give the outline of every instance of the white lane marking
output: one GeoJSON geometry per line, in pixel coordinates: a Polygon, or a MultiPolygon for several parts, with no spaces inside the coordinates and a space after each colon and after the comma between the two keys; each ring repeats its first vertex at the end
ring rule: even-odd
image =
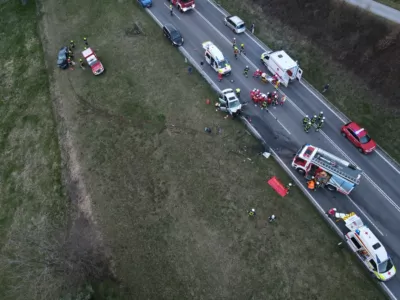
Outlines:
{"type": "MultiPolygon", "coordinates": [[[[307,85],[300,81],[300,84],[308,90],[316,98],[326,107],[341,121],[345,124],[348,122],[342,118],[334,109],[332,109],[333,104],[329,103],[329,104],[320,97],[310,89],[307,85]]],[[[382,154],[378,151],[374,151],[398,174],[400,174],[400,171],[396,165],[391,162],[382,154]]],[[[245,32],[246,35],[264,51],[266,47],[268,50],[272,50],[264,44],[260,42],[252,35],[247,32],[245,32]]],[[[215,8],[225,17],[229,14],[219,7],[211,0],[206,0],[215,8]]],[[[394,159],[387,154],[386,155],[391,159],[389,160],[395,161],[394,159]]],[[[346,116],[345,117],[350,120],[351,119],[346,116]]]]}
{"type": "MultiPolygon", "coordinates": [[[[180,20],[179,16],[177,14],[176,15],[174,11],[173,14],[173,15],[180,20]]],[[[170,10],[170,8],[165,2],[164,5],[168,8],[166,9],[170,10]]]]}
{"type": "MultiPolygon", "coordinates": [[[[276,152],[271,149],[271,151],[275,158],[281,166],[285,169],[287,173],[292,174],[292,178],[297,184],[300,188],[308,197],[319,210],[323,215],[325,212],[323,208],[322,208],[316,200],[310,193],[303,185],[300,181],[294,174],[292,170],[288,168],[284,162],[280,159],[276,152]]],[[[335,230],[339,236],[343,236],[343,234],[338,227],[337,224],[330,219],[325,217],[335,230]]],[[[385,290],[393,300],[398,300],[391,291],[386,285],[386,283],[380,283],[385,290]]],[[[162,24],[148,8],[147,11],[158,24],[162,28],[162,24]]],[[[183,47],[183,49],[187,55],[192,58],[194,64],[199,67],[197,63],[189,54],[183,47]]],[[[210,81],[214,83],[208,75],[204,71],[203,73],[210,81]]],[[[249,125],[254,128],[255,132],[261,137],[257,130],[246,120],[249,125]]],[[[382,234],[380,230],[371,222],[378,231],[382,234]]],[[[365,217],[365,214],[358,208],[363,214],[365,217]]],[[[353,205],[355,203],[352,201],[353,205]]]]}
{"type": "MultiPolygon", "coordinates": [[[[400,207],[381,189],[364,171],[363,173],[364,177],[377,189],[379,193],[381,193],[386,200],[395,207],[398,212],[400,212],[400,207]]],[[[350,162],[355,165],[356,165],[344,151],[331,139],[321,130],[320,129],[321,134],[350,162]]],[[[209,21],[197,10],[195,10],[198,15],[207,23],[213,28],[215,32],[219,34],[223,39],[229,43],[230,43],[229,39],[224,35],[209,21]]],[[[305,116],[305,113],[288,97],[287,96],[288,103],[292,104],[295,108],[302,116],[305,116]]],[[[257,69],[257,67],[250,59],[245,56],[244,57],[248,62],[250,64],[255,68],[257,69]]],[[[282,94],[284,94],[282,90],[278,89],[282,94]]],[[[282,123],[278,121],[280,125],[282,123]]]]}
{"type": "MultiPolygon", "coordinates": [[[[368,175],[363,171],[362,173],[367,180],[373,185],[378,192],[382,194],[385,199],[399,212],[400,212],[400,206],[399,206],[382,190],[368,175]]],[[[348,161],[354,165],[356,165],[344,151],[332,140],[326,134],[326,133],[321,130],[320,129],[320,133],[337,149],[348,161]]]]}
{"type": "Polygon", "coordinates": [[[269,108],[268,113],[271,114],[272,117],[284,128],[287,133],[291,135],[291,133],[278,119],[270,110],[269,108]]]}
{"type": "Polygon", "coordinates": [[[351,203],[360,211],[369,222],[369,223],[373,225],[378,232],[383,236],[384,236],[383,232],[378,228],[366,214],[354,201],[350,196],[346,195],[346,196],[351,203]]]}

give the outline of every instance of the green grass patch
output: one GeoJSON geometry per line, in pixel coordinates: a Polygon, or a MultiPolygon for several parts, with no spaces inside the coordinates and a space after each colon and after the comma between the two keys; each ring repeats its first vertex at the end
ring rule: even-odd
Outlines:
{"type": "Polygon", "coordinates": [[[378,2],[393,8],[399,10],[400,10],[400,1],[398,0],[376,0],[376,2],[378,2]]]}

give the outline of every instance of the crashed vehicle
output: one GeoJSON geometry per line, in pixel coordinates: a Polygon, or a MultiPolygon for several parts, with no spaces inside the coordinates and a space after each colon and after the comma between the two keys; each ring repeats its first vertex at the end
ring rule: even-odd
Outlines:
{"type": "Polygon", "coordinates": [[[67,69],[68,67],[68,47],[64,46],[59,51],[57,59],[57,64],[59,68],[63,69],[67,69]]]}
{"type": "Polygon", "coordinates": [[[102,64],[94,52],[91,48],[88,48],[83,51],[82,50],[82,54],[88,64],[91,68],[94,75],[99,75],[103,73],[104,72],[104,68],[102,64]]]}
{"type": "Polygon", "coordinates": [[[224,89],[219,97],[219,103],[216,104],[217,108],[221,111],[226,112],[234,117],[239,115],[241,113],[242,109],[242,105],[233,89],[229,88],[228,89],[224,89]]]}

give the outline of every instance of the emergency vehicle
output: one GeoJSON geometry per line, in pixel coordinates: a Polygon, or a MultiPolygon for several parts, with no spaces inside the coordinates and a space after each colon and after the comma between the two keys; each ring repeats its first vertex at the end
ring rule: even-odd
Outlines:
{"type": "Polygon", "coordinates": [[[185,12],[187,11],[195,8],[195,0],[170,0],[171,3],[177,7],[180,12],[185,12]]]}
{"type": "Polygon", "coordinates": [[[343,228],[346,242],[353,252],[355,252],[359,258],[370,271],[372,273],[381,281],[386,281],[393,277],[396,273],[396,269],[392,261],[385,248],[371,231],[354,212],[347,214],[338,214],[344,222],[345,228],[343,228]]]}
{"type": "Polygon", "coordinates": [[[304,175],[307,180],[315,180],[317,187],[324,187],[331,191],[336,191],[348,195],[360,182],[362,171],[355,166],[344,160],[328,152],[309,144],[304,144],[295,155],[291,164],[300,174],[304,175]]]}
{"type": "Polygon", "coordinates": [[[205,42],[201,44],[205,50],[205,60],[217,73],[221,73],[224,75],[230,75],[231,71],[231,67],[229,61],[224,57],[222,53],[212,42],[208,41],[205,42]]]}
{"type": "Polygon", "coordinates": [[[285,86],[287,87],[290,81],[292,81],[296,79],[300,80],[303,72],[300,68],[297,62],[292,59],[285,51],[281,50],[276,52],[271,51],[262,53],[261,56],[261,61],[268,69],[273,75],[277,75],[279,77],[279,81],[285,86]]]}
{"type": "Polygon", "coordinates": [[[87,48],[86,50],[82,51],[82,54],[85,59],[92,70],[92,73],[95,75],[99,75],[104,72],[104,68],[102,64],[98,59],[98,58],[94,52],[91,48],[87,48]]]}

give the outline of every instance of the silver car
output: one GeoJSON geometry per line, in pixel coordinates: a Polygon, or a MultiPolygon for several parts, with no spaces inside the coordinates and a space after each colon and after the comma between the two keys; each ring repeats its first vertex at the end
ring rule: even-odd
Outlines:
{"type": "Polygon", "coordinates": [[[245,32],[246,28],[245,24],[243,20],[236,16],[227,16],[224,20],[225,25],[227,26],[233,31],[238,34],[241,33],[245,32]]]}

